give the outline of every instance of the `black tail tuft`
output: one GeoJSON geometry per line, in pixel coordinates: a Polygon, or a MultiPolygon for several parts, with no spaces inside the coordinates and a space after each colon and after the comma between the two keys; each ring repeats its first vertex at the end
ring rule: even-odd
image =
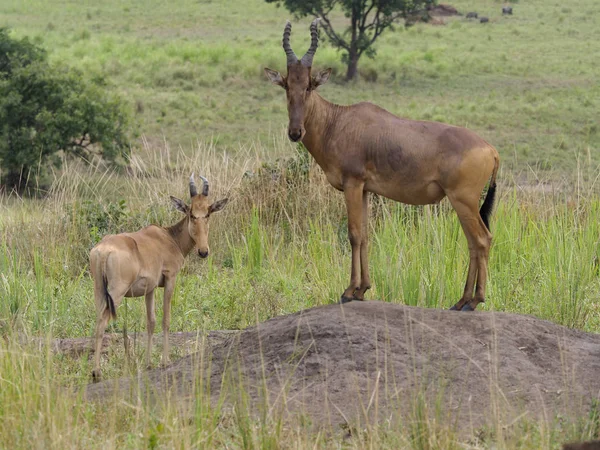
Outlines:
{"type": "Polygon", "coordinates": [[[493,209],[495,198],[496,188],[496,184],[495,182],[489,186],[488,191],[479,212],[482,219],[489,232],[490,230],[489,219],[491,215],[493,209]]]}
{"type": "Polygon", "coordinates": [[[108,291],[108,282],[106,276],[104,274],[103,279],[105,297],[107,305],[110,315],[111,318],[116,320],[117,317],[116,312],[114,301],[109,292],[108,291]]]}

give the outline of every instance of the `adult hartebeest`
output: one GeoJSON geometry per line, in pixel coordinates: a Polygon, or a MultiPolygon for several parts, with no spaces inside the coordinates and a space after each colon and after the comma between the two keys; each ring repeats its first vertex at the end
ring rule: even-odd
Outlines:
{"type": "Polygon", "coordinates": [[[164,287],[163,313],[163,364],[168,363],[168,338],[170,319],[170,303],[177,275],[190,251],[195,247],[200,257],[205,258],[209,255],[208,236],[209,226],[208,219],[212,213],[222,210],[228,202],[226,198],[210,204],[208,181],[203,176],[203,193],[198,194],[192,173],[189,183],[191,202],[189,206],[183,201],[172,196],[170,198],[175,208],[184,213],[185,217],[173,226],[164,228],[156,225],[150,225],[137,232],[106,236],[90,251],[90,267],[94,282],[94,289],[97,318],[95,334],[95,365],[92,374],[93,381],[98,381],[101,375],[100,358],[103,334],[110,318],[116,319],[116,310],[124,297],[134,297],[145,296],[147,316],[147,364],[150,365],[152,338],[155,326],[154,290],[158,287],[164,287]]]}
{"type": "Polygon", "coordinates": [[[285,89],[289,116],[288,137],[295,142],[301,141],[322,169],[331,185],[344,193],[348,216],[348,232],[352,249],[351,282],[340,298],[342,303],[353,300],[363,300],[365,292],[370,288],[367,245],[368,192],[372,192],[403,203],[419,205],[436,203],[447,196],[457,213],[468,242],[470,257],[469,269],[463,296],[451,309],[474,310],[479,303],[484,302],[489,250],[492,238],[488,223],[494,200],[499,159],[497,151],[475,133],[467,129],[435,122],[416,121],[400,118],[371,103],[361,103],[349,106],[335,105],[322,98],[315,89],[328,81],[332,69],[322,70],[313,77],[311,73],[312,61],[318,45],[318,18],[310,25],[311,43],[306,54],[299,61],[290,45],[291,23],[287,22],[283,35],[283,47],[287,57],[287,76],[282,76],[279,72],[266,68],[265,73],[271,81],[285,89]],[[480,210],[478,201],[489,178],[489,189],[480,210]]]}

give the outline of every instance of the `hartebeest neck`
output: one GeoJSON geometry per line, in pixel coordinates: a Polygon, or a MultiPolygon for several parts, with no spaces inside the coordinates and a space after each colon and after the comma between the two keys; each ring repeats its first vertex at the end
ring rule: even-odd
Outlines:
{"type": "Polygon", "coordinates": [[[191,237],[188,230],[188,224],[189,218],[187,216],[177,223],[169,227],[165,228],[176,243],[184,257],[186,257],[194,247],[195,243],[191,237]]]}
{"type": "Polygon", "coordinates": [[[328,131],[334,123],[342,107],[326,100],[320,96],[317,92],[312,92],[305,104],[305,112],[304,125],[306,132],[302,142],[318,163],[322,166],[321,162],[328,131]]]}

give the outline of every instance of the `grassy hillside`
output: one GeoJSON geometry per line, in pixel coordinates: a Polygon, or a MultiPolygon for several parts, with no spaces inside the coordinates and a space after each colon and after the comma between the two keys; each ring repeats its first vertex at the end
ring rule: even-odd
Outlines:
{"type": "MultiPolygon", "coordinates": [[[[599,437],[598,407],[578,419],[559,417],[548,411],[543,422],[525,416],[506,424],[499,409],[497,420],[467,436],[461,424],[446,422],[422,392],[415,392],[410,421],[402,430],[389,423],[374,424],[351,435],[339,429],[318,433],[307,424],[287,424],[274,415],[251,417],[239,386],[231,386],[242,400],[233,407],[209,405],[202,390],[191,415],[166,399],[161,406],[142,399],[133,405],[116,398],[95,405],[81,400],[81,387],[90,381],[90,355],[73,358],[55,354],[26,343],[31,338],[91,336],[94,326],[93,286],[88,271],[88,251],[105,234],[134,230],[152,223],[168,225],[180,217],[169,205],[168,195],[187,197],[187,178],[192,170],[208,176],[214,197],[230,196],[227,209],[211,218],[211,257],[203,261],[191,255],[179,276],[173,302],[171,331],[242,328],[269,318],[336,301],[348,282],[350,255],[343,201],[308,155],[284,138],[287,116],[283,91],[266,81],[262,68],[285,69],[280,35],[288,13],[260,0],[80,1],[4,0],[0,3],[0,25],[11,26],[15,35],[40,39],[55,63],[78,67],[91,77],[103,78],[128,101],[140,129],[127,174],[70,161],[56,174],[45,198],[24,199],[14,195],[0,196],[0,448],[409,448],[422,449],[477,448],[520,449],[559,448],[562,441],[599,437]]],[[[471,127],[498,148],[502,159],[498,204],[491,221],[493,234],[487,299],[481,309],[531,314],[570,327],[600,333],[599,222],[600,136],[599,132],[600,86],[596,65],[600,58],[600,4],[595,0],[522,0],[514,4],[515,16],[501,17],[501,1],[459,0],[452,3],[463,12],[474,10],[491,18],[486,26],[460,18],[448,19],[445,26],[419,25],[386,33],[379,43],[377,59],[360,61],[361,81],[344,84],[340,55],[325,42],[315,57],[315,67],[334,67],[334,79],[320,90],[324,97],[341,104],[371,100],[402,116],[440,121],[471,127]]],[[[447,308],[460,298],[466,273],[469,252],[458,221],[446,200],[436,207],[409,207],[373,197],[370,215],[370,263],[373,288],[366,297],[426,307],[447,308]]],[[[106,378],[143,372],[144,346],[137,345],[129,367],[120,348],[113,348],[101,363],[106,378]]],[[[128,299],[107,331],[146,331],[143,299],[128,299]]],[[[308,47],[308,18],[295,22],[292,43],[298,54],[308,47]]],[[[161,291],[157,295],[158,323],[162,315],[161,291]]],[[[577,374],[565,365],[565,382],[577,374]]],[[[173,360],[180,350],[172,347],[173,360]]]]}
{"type": "MultiPolygon", "coordinates": [[[[597,25],[600,4],[592,0],[579,0],[577,4],[556,0],[532,0],[514,4],[515,16],[501,17],[501,2],[486,0],[470,1],[460,0],[452,3],[462,12],[475,10],[490,17],[491,22],[485,25],[462,18],[448,19],[445,26],[418,25],[386,32],[377,44],[377,58],[360,61],[361,82],[348,84],[342,82],[344,70],[339,54],[326,42],[319,48],[314,66],[335,68],[334,81],[320,90],[326,98],[342,104],[370,100],[399,115],[419,119],[443,121],[473,128],[498,148],[507,167],[537,166],[543,169],[573,170],[578,158],[600,163],[600,137],[597,112],[600,86],[595,65],[600,56],[600,30],[597,25]]],[[[96,4],[62,0],[36,1],[5,0],[0,6],[0,24],[11,26],[16,34],[40,38],[56,63],[79,67],[91,76],[108,78],[128,101],[140,125],[139,131],[152,143],[168,143],[191,151],[197,141],[213,140],[222,149],[259,142],[272,148],[272,134],[279,134],[287,122],[283,92],[267,82],[261,70],[263,66],[284,70],[285,58],[280,46],[283,24],[290,14],[261,0],[204,1],[180,0],[175,2],[107,0],[96,4]]],[[[308,17],[294,24],[292,43],[298,54],[308,46],[308,17]]],[[[341,27],[344,19],[338,16],[336,23],[341,27]]]]}

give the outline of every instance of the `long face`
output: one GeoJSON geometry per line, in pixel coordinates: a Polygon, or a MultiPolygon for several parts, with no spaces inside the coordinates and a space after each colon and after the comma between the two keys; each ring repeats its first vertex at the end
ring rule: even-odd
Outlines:
{"type": "Polygon", "coordinates": [[[305,127],[306,107],[310,100],[312,92],[320,85],[325,83],[329,77],[331,69],[323,70],[315,77],[311,77],[312,59],[317,47],[317,19],[311,25],[311,47],[300,61],[295,55],[291,49],[289,42],[289,36],[291,32],[291,25],[288,21],[284,32],[283,47],[287,55],[287,76],[283,77],[279,72],[265,68],[266,75],[272,82],[284,88],[286,92],[289,121],[288,128],[288,136],[291,141],[296,142],[301,141],[304,137],[306,132],[305,127]]]}
{"type": "Polygon", "coordinates": [[[305,115],[305,106],[308,98],[311,92],[311,80],[310,76],[311,68],[307,68],[298,63],[297,65],[288,67],[288,76],[284,79],[286,92],[288,113],[289,117],[288,132],[289,139],[294,142],[300,141],[305,135],[304,121],[305,115]]]}
{"type": "Polygon", "coordinates": [[[193,175],[190,178],[190,191],[191,203],[189,206],[179,199],[171,196],[172,202],[177,209],[187,215],[187,230],[190,237],[194,244],[195,249],[200,257],[205,258],[209,255],[208,234],[209,236],[209,217],[214,213],[222,210],[228,202],[227,198],[211,203],[208,194],[208,182],[204,180],[204,184],[202,193],[198,194],[196,186],[194,182],[193,175]]]}
{"type": "Polygon", "coordinates": [[[195,243],[195,248],[199,256],[203,258],[207,257],[209,253],[209,248],[208,241],[210,208],[209,199],[201,195],[196,195],[192,200],[188,214],[189,218],[188,223],[188,233],[195,243]]]}
{"type": "Polygon", "coordinates": [[[209,229],[209,217],[214,213],[222,210],[228,202],[227,198],[211,203],[209,197],[201,195],[196,195],[192,200],[189,210],[188,230],[190,236],[195,243],[195,248],[198,254],[202,258],[206,258],[210,251],[208,243],[209,229]]]}

